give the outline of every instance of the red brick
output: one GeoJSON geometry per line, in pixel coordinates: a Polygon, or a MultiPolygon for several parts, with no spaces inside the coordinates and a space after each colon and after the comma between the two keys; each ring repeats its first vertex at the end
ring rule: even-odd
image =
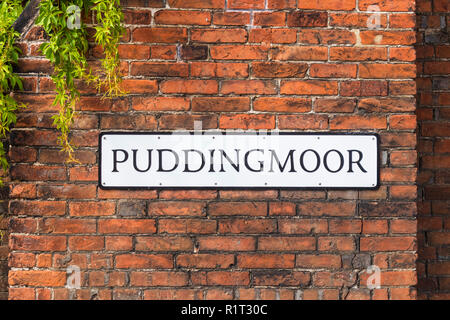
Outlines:
{"type": "MultiPolygon", "coordinates": [[[[391,286],[393,285],[398,286],[412,286],[416,284],[417,280],[416,272],[413,270],[403,270],[401,271],[382,271],[380,275],[380,286],[391,286]]],[[[361,285],[366,285],[368,277],[370,277],[370,274],[362,273],[360,281],[361,285]]]]}
{"type": "Polygon", "coordinates": [[[275,29],[263,28],[250,29],[249,38],[248,42],[253,43],[260,43],[267,44],[271,43],[276,44],[286,44],[295,43],[297,40],[297,34],[296,30],[292,29],[283,29],[279,28],[275,29]]]}
{"type": "Polygon", "coordinates": [[[228,7],[230,9],[264,9],[264,3],[263,1],[245,0],[229,0],[228,7]]]}
{"type": "Polygon", "coordinates": [[[361,0],[359,3],[359,9],[362,10],[368,10],[369,5],[376,5],[380,7],[380,11],[391,11],[395,12],[398,11],[403,11],[407,12],[410,11],[414,11],[415,7],[415,1],[411,0],[398,0],[394,1],[372,0],[361,0]]]}
{"type": "Polygon", "coordinates": [[[299,215],[304,216],[352,216],[355,214],[356,204],[353,202],[332,202],[334,203],[326,202],[303,202],[298,205],[298,211],[299,215]]]}
{"type": "Polygon", "coordinates": [[[219,194],[221,199],[231,199],[238,200],[242,199],[249,200],[275,199],[278,197],[278,192],[274,190],[241,190],[237,191],[229,190],[221,190],[219,194]]]}
{"type": "Polygon", "coordinates": [[[329,221],[329,232],[332,234],[360,234],[362,231],[362,221],[357,219],[343,220],[338,220],[334,219],[329,221]]]}
{"type": "Polygon", "coordinates": [[[205,203],[201,202],[196,202],[174,201],[159,201],[157,202],[150,202],[148,205],[148,215],[151,216],[201,216],[205,215],[205,203]]]}
{"type": "Polygon", "coordinates": [[[45,185],[39,186],[38,191],[38,196],[42,198],[50,198],[73,199],[82,199],[91,198],[96,192],[96,186],[94,185],[63,184],[65,185],[45,185]]]}
{"type": "Polygon", "coordinates": [[[223,94],[249,94],[253,95],[257,94],[259,95],[272,94],[276,94],[277,88],[276,84],[272,81],[254,80],[227,80],[222,82],[221,91],[219,91],[223,94]]]}
{"type": "Polygon", "coordinates": [[[359,76],[362,78],[376,78],[391,79],[395,79],[416,78],[416,69],[415,65],[411,64],[361,64],[359,68],[359,76]]]}
{"type": "Polygon", "coordinates": [[[307,98],[285,98],[265,97],[261,97],[256,99],[253,103],[253,108],[257,111],[280,112],[305,113],[311,111],[311,99],[307,98]]]}
{"type": "Polygon", "coordinates": [[[143,98],[139,97],[140,98],[133,98],[133,109],[139,111],[177,111],[188,110],[190,106],[189,100],[185,98],[177,97],[147,97],[143,98]]]}
{"type": "Polygon", "coordinates": [[[61,201],[10,201],[10,214],[15,215],[43,216],[60,216],[65,214],[65,210],[66,206],[65,202],[61,201]]]}
{"type": "Polygon", "coordinates": [[[248,72],[248,65],[243,63],[223,63],[201,62],[191,62],[191,76],[197,77],[201,77],[234,78],[247,78],[249,73],[248,72]]]}
{"type": "Polygon", "coordinates": [[[159,196],[160,199],[167,199],[190,200],[195,199],[199,200],[214,199],[217,197],[217,192],[214,190],[161,190],[159,196]]]}
{"type": "Polygon", "coordinates": [[[121,250],[125,251],[129,251],[131,250],[133,246],[132,242],[132,238],[128,236],[106,236],[105,239],[105,244],[106,250],[121,251],[121,250]]]}
{"type": "Polygon", "coordinates": [[[237,263],[239,267],[244,268],[278,268],[290,268],[294,267],[294,263],[295,257],[293,254],[239,254],[237,257],[237,263]]]}
{"type": "MultiPolygon", "coordinates": [[[[347,30],[322,30],[307,29],[299,31],[298,42],[302,44],[319,44],[323,45],[340,44],[356,44],[356,37],[355,33],[347,30]]],[[[313,60],[319,60],[318,58],[313,60]]]]}
{"type": "Polygon", "coordinates": [[[318,250],[321,251],[351,251],[355,250],[355,243],[353,238],[351,237],[320,237],[318,241],[318,250]]]}
{"type": "Polygon", "coordinates": [[[164,93],[193,94],[211,94],[218,93],[218,85],[217,81],[213,80],[167,80],[161,84],[160,90],[164,93]]]}
{"type": "Polygon", "coordinates": [[[328,52],[327,48],[318,46],[282,46],[276,47],[272,50],[272,60],[291,61],[297,61],[312,60],[316,61],[321,60],[328,60],[328,52]]]}
{"type": "Polygon", "coordinates": [[[66,250],[66,236],[60,236],[28,235],[11,235],[10,244],[10,250],[18,250],[41,251],[62,251],[66,250]]]}
{"type": "Polygon", "coordinates": [[[296,0],[268,0],[268,8],[271,9],[290,9],[295,8],[296,4],[296,0]]]}
{"type": "Polygon", "coordinates": [[[382,98],[367,98],[365,99],[361,99],[359,103],[359,108],[369,112],[413,112],[415,109],[415,100],[407,98],[400,99],[382,98]]]}
{"type": "Polygon", "coordinates": [[[295,287],[308,285],[310,281],[310,275],[308,272],[294,271],[287,271],[262,271],[254,272],[253,275],[254,284],[260,286],[274,286],[278,287],[287,286],[295,286],[295,287]]]}
{"type": "Polygon", "coordinates": [[[148,46],[142,45],[124,44],[118,45],[119,55],[122,59],[149,59],[150,55],[150,47],[148,46]]]}
{"type": "Polygon", "coordinates": [[[386,117],[380,116],[337,116],[330,120],[330,129],[348,130],[349,129],[387,129],[387,122],[386,117]]]}
{"type": "Polygon", "coordinates": [[[202,291],[195,289],[151,289],[144,291],[144,300],[191,300],[200,299],[202,296],[202,291]]]}
{"type": "Polygon", "coordinates": [[[247,34],[246,30],[242,29],[191,29],[191,39],[193,42],[214,43],[242,43],[246,42],[247,38],[247,34]]]}
{"type": "Polygon", "coordinates": [[[210,54],[212,59],[217,60],[262,60],[267,58],[268,53],[268,49],[263,46],[249,45],[222,45],[218,46],[214,46],[210,48],[210,54]]]}
{"type": "Polygon", "coordinates": [[[414,48],[391,48],[390,51],[390,60],[393,61],[403,61],[414,62],[416,59],[416,52],[414,48]]]}
{"type": "Polygon", "coordinates": [[[290,27],[326,27],[328,22],[328,16],[327,12],[323,11],[319,12],[320,11],[312,12],[299,11],[295,11],[288,14],[287,19],[287,25],[290,27]]]}
{"type": "Polygon", "coordinates": [[[266,216],[268,211],[266,203],[260,202],[214,202],[208,204],[208,214],[212,216],[222,216],[235,215],[262,216],[266,216]]]}
{"type": "Polygon", "coordinates": [[[117,255],[115,259],[116,263],[116,268],[121,269],[133,269],[168,268],[173,268],[173,259],[172,255],[167,255],[159,254],[161,255],[138,254],[120,254],[122,255],[117,255]]]}
{"type": "Polygon", "coordinates": [[[177,256],[176,263],[178,267],[193,268],[222,269],[226,269],[234,264],[234,255],[230,254],[181,254],[177,256]]]}
{"type": "Polygon", "coordinates": [[[363,45],[412,45],[416,42],[415,32],[411,31],[361,31],[360,33],[361,41],[363,45]]]}
{"type": "Polygon", "coordinates": [[[295,95],[336,95],[338,92],[338,86],[337,82],[333,81],[307,80],[303,81],[282,81],[280,89],[280,94],[295,95]]]}
{"type": "Polygon", "coordinates": [[[391,233],[399,234],[410,233],[408,234],[416,233],[417,229],[417,221],[413,220],[392,220],[390,223],[390,229],[391,233]]]}
{"type": "Polygon", "coordinates": [[[187,29],[183,28],[135,28],[132,35],[134,41],[140,42],[155,43],[183,43],[187,41],[187,29]]]}
{"type": "Polygon", "coordinates": [[[250,22],[250,14],[246,12],[216,12],[213,16],[213,23],[216,25],[236,25],[241,26],[248,25],[250,22]]]}
{"type": "Polygon", "coordinates": [[[362,230],[363,234],[386,234],[388,231],[388,225],[387,220],[363,220],[363,225],[362,230]]]}
{"type": "Polygon", "coordinates": [[[161,116],[159,120],[159,129],[168,129],[173,130],[177,129],[186,130],[191,130],[195,129],[194,126],[195,122],[201,122],[202,126],[202,129],[207,130],[205,129],[217,128],[217,116],[213,115],[201,115],[179,114],[167,114],[161,116]]]}
{"type": "Polygon", "coordinates": [[[14,288],[10,287],[9,290],[8,300],[34,300],[36,297],[35,289],[33,288],[25,288],[27,287],[19,288],[14,288]]]}
{"type": "Polygon", "coordinates": [[[104,249],[104,237],[98,236],[74,236],[69,238],[69,247],[71,250],[78,251],[89,251],[100,250],[104,249]]]}
{"type": "Polygon", "coordinates": [[[323,254],[316,255],[308,254],[302,254],[296,256],[296,267],[305,268],[341,268],[341,258],[339,255],[323,254]]]}
{"type": "Polygon", "coordinates": [[[39,233],[64,234],[76,234],[81,233],[85,234],[96,233],[96,221],[93,219],[77,219],[55,218],[49,218],[41,222],[39,226],[39,233]]]}
{"type": "Polygon", "coordinates": [[[256,26],[285,26],[286,24],[286,14],[283,12],[256,12],[254,15],[254,19],[253,24],[256,26]]]}
{"type": "Polygon", "coordinates": [[[159,219],[159,233],[195,233],[202,234],[215,233],[217,226],[217,222],[213,220],[197,219],[175,219],[159,219]]]}
{"type": "Polygon", "coordinates": [[[250,277],[249,272],[235,271],[229,272],[231,271],[210,271],[208,272],[195,272],[191,274],[191,280],[194,285],[220,285],[224,286],[239,285],[248,285],[250,282],[250,277]]]}
{"type": "Polygon", "coordinates": [[[412,81],[393,81],[389,83],[389,90],[391,95],[411,95],[415,94],[417,90],[416,86],[416,82],[412,81]]]}
{"type": "Polygon", "coordinates": [[[398,251],[400,250],[405,251],[414,251],[416,247],[416,241],[415,237],[365,237],[360,239],[360,251],[398,251]]]}
{"type": "Polygon", "coordinates": [[[355,78],[357,73],[357,66],[352,64],[312,64],[310,67],[310,73],[309,71],[311,77],[328,78],[355,78]]]}
{"type": "Polygon", "coordinates": [[[146,272],[131,272],[130,279],[130,286],[144,287],[151,286],[149,287],[164,286],[175,287],[184,286],[188,284],[188,274],[184,272],[170,271],[155,271],[150,273],[146,272]]]}
{"type": "Polygon", "coordinates": [[[163,236],[165,237],[157,236],[151,237],[136,237],[136,250],[141,251],[191,251],[193,247],[193,240],[187,237],[183,237],[163,236]]]}
{"type": "MultiPolygon", "coordinates": [[[[160,77],[184,77],[188,76],[188,64],[183,63],[179,63],[143,62],[133,62],[131,65],[131,75],[137,76],[160,77]]],[[[154,91],[152,91],[156,93],[157,89],[157,84],[154,91]]],[[[156,84],[156,80],[152,82],[156,84]]],[[[132,81],[138,81],[137,79],[132,81]]]]}
{"type": "Polygon", "coordinates": [[[367,48],[345,47],[330,47],[330,60],[337,61],[370,61],[383,60],[387,60],[387,49],[383,48],[367,48]]]}
{"type": "Polygon", "coordinates": [[[245,233],[249,234],[268,233],[272,233],[276,231],[276,221],[269,219],[228,219],[224,220],[219,220],[219,233],[232,233],[236,234],[245,233]]]}
{"type": "Polygon", "coordinates": [[[352,113],[355,109],[356,105],[356,101],[352,99],[315,99],[314,112],[325,113],[352,113]]]}
{"type": "Polygon", "coordinates": [[[258,244],[258,250],[263,251],[307,251],[316,249],[315,239],[311,237],[260,237],[258,244]]]}
{"type": "Polygon", "coordinates": [[[388,85],[386,81],[346,81],[341,83],[341,91],[340,89],[341,96],[387,96],[388,92],[388,85]]]}
{"type": "MultiPolygon", "coordinates": [[[[308,68],[307,64],[299,63],[281,63],[255,62],[252,65],[253,76],[260,78],[300,78],[304,77],[308,68]]],[[[355,72],[356,75],[356,69],[355,72]]]]}
{"type": "Polygon", "coordinates": [[[10,267],[23,268],[31,268],[35,266],[36,262],[36,258],[35,254],[31,253],[11,253],[8,258],[8,266],[10,267]]]}
{"type": "Polygon", "coordinates": [[[326,220],[318,219],[301,219],[280,219],[278,223],[279,232],[287,234],[300,234],[321,233],[328,233],[328,223],[326,220]]]}
{"type": "Polygon", "coordinates": [[[202,251],[254,251],[256,247],[256,242],[255,238],[251,237],[237,236],[229,236],[225,237],[220,236],[209,237],[198,237],[199,250],[202,251]]]}
{"type": "Polygon", "coordinates": [[[197,112],[224,111],[232,111],[230,112],[239,111],[248,111],[250,108],[250,99],[245,97],[194,97],[192,101],[192,110],[197,112]]]}
{"type": "Polygon", "coordinates": [[[155,220],[149,219],[102,219],[98,221],[98,232],[100,233],[111,234],[109,233],[116,234],[138,233],[145,234],[151,234],[156,233],[155,220]]]}
{"type": "Polygon", "coordinates": [[[189,10],[191,11],[171,10],[160,10],[155,13],[154,20],[156,24],[177,25],[207,25],[211,24],[211,13],[202,11],[197,11],[189,10]]]}
{"type": "MultiPolygon", "coordinates": [[[[330,26],[361,28],[367,28],[368,22],[372,15],[372,13],[330,13],[330,26]]],[[[380,28],[385,28],[387,25],[387,14],[379,14],[380,20],[379,22],[380,28]]]]}
{"type": "Polygon", "coordinates": [[[275,129],[275,118],[273,115],[257,114],[259,115],[241,114],[237,114],[235,115],[222,115],[219,120],[219,124],[220,128],[227,129],[275,129]]]}
{"type": "Polygon", "coordinates": [[[145,129],[150,130],[155,130],[157,126],[157,121],[154,115],[128,115],[124,116],[114,115],[112,116],[106,115],[102,116],[100,126],[103,129],[136,129],[141,130],[145,129]]]}
{"type": "Polygon", "coordinates": [[[98,198],[101,199],[154,199],[158,196],[155,190],[147,190],[149,191],[143,190],[128,191],[124,190],[105,190],[99,189],[98,192],[98,198]]]}
{"type": "Polygon", "coordinates": [[[329,10],[353,10],[355,7],[355,0],[332,0],[328,1],[325,3],[319,0],[310,0],[312,1],[299,0],[298,4],[298,8],[302,9],[306,9],[329,10]]]}
{"type": "Polygon", "coordinates": [[[174,60],[176,59],[177,55],[177,47],[172,45],[154,45],[152,46],[151,47],[150,58],[153,59],[174,60]]]}
{"type": "Polygon", "coordinates": [[[296,207],[294,203],[286,202],[271,202],[269,205],[269,215],[278,216],[291,216],[296,215],[296,207]]]}
{"type": "Polygon", "coordinates": [[[66,272],[60,271],[38,270],[15,270],[9,272],[8,278],[10,286],[39,286],[60,287],[66,285],[66,272]]]}

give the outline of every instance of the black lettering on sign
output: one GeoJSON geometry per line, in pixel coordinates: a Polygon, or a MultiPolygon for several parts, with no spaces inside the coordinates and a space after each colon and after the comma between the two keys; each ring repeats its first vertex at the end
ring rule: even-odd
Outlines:
{"type": "Polygon", "coordinates": [[[258,161],[259,165],[259,169],[255,169],[251,168],[248,162],[248,159],[251,153],[256,152],[260,152],[263,154],[264,154],[264,150],[260,149],[254,149],[249,151],[245,154],[244,161],[245,166],[249,171],[256,172],[262,172],[264,169],[264,162],[262,161],[258,161]]]}
{"type": "Polygon", "coordinates": [[[275,150],[271,149],[268,150],[271,152],[271,158],[270,171],[268,172],[274,172],[273,168],[274,160],[276,161],[281,172],[284,172],[289,160],[290,163],[290,168],[289,172],[297,172],[294,168],[294,154],[295,150],[290,150],[283,165],[281,165],[280,161],[277,155],[275,150]]]}
{"type": "Polygon", "coordinates": [[[205,158],[202,152],[199,151],[194,149],[190,149],[192,150],[183,150],[185,154],[185,167],[184,172],[188,172],[193,173],[201,171],[204,168],[205,164],[205,158]],[[196,169],[190,169],[189,166],[189,153],[194,153],[198,154],[201,158],[201,162],[202,160],[200,167],[196,169]]]}
{"type": "Polygon", "coordinates": [[[360,163],[362,161],[363,157],[363,153],[359,150],[348,150],[349,154],[349,168],[348,172],[351,173],[349,172],[353,173],[353,163],[357,164],[361,171],[365,173],[367,173],[367,172],[362,166],[360,163]],[[353,154],[354,152],[358,153],[358,159],[359,160],[353,161],[353,154]]]}
{"type": "Polygon", "coordinates": [[[318,170],[320,166],[321,162],[320,156],[315,150],[309,149],[303,152],[300,157],[300,164],[303,170],[309,173],[312,173],[318,170]],[[305,166],[304,161],[304,156],[305,156],[307,152],[311,152],[315,155],[316,159],[316,167],[313,169],[312,170],[308,170],[305,166]]]}
{"type": "Polygon", "coordinates": [[[127,151],[126,151],[122,149],[114,149],[116,150],[112,150],[113,154],[113,168],[112,172],[118,172],[117,168],[117,164],[119,163],[123,163],[127,161],[129,156],[127,151]],[[119,161],[118,158],[118,152],[122,152],[124,155],[123,160],[119,161]]]}
{"type": "Polygon", "coordinates": [[[177,153],[170,149],[158,149],[159,159],[159,165],[158,172],[171,172],[175,170],[178,167],[179,163],[179,157],[177,153]],[[163,169],[163,155],[164,151],[166,153],[170,153],[174,156],[175,160],[175,164],[174,164],[173,168],[169,169],[163,169]]]}
{"type": "Polygon", "coordinates": [[[147,172],[150,170],[152,162],[152,149],[147,149],[148,153],[148,164],[147,168],[142,170],[137,167],[137,154],[138,150],[136,149],[134,149],[132,150],[133,154],[133,166],[136,171],[141,172],[147,172]]]}

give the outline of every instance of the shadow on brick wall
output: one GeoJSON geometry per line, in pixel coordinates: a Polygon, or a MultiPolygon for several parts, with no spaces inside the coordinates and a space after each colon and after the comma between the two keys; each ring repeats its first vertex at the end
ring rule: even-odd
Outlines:
{"type": "Polygon", "coordinates": [[[418,185],[419,189],[418,204],[419,209],[418,226],[418,241],[419,255],[417,265],[419,282],[418,283],[419,299],[450,299],[450,74],[450,56],[449,27],[450,17],[448,0],[417,0],[417,63],[418,67],[417,86],[417,98],[419,168],[418,185]]]}
{"type": "Polygon", "coordinates": [[[7,211],[8,213],[7,190],[4,188],[0,188],[0,300],[6,300],[8,297],[8,235],[7,228],[8,226],[7,211]]]}

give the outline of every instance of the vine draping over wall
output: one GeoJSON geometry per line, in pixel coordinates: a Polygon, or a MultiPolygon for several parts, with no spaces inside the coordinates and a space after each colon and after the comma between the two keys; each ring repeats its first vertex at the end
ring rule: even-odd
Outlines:
{"type": "MultiPolygon", "coordinates": [[[[103,91],[105,97],[113,97],[123,95],[119,66],[118,43],[124,31],[122,24],[123,18],[119,0],[41,0],[39,6],[39,15],[35,23],[43,28],[49,40],[41,46],[41,51],[54,67],[52,78],[56,88],[56,95],[53,103],[60,108],[58,114],[53,116],[54,125],[60,132],[58,140],[61,150],[67,154],[67,162],[77,162],[70,139],[70,130],[76,114],[76,105],[79,100],[80,94],[76,85],[76,80],[82,80],[96,87],[99,92],[103,91]],[[82,14],[86,16],[93,13],[96,20],[94,40],[104,50],[104,57],[101,61],[101,68],[98,74],[94,74],[88,64],[86,55],[89,47],[87,29],[81,18],[82,14]]],[[[16,121],[15,111],[24,106],[14,100],[12,93],[16,88],[23,90],[21,80],[13,71],[13,65],[17,63],[21,51],[14,45],[15,40],[21,36],[12,26],[24,8],[21,0],[2,0],[0,7],[0,139],[4,140],[11,127],[16,121]]],[[[4,145],[0,141],[0,163],[5,171],[8,167],[4,145]]]]}

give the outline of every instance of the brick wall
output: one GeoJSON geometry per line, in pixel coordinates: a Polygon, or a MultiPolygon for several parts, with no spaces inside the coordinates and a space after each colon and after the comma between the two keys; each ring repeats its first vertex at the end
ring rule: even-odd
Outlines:
{"type": "Polygon", "coordinates": [[[8,188],[0,188],[0,300],[6,300],[8,296],[8,251],[8,217],[8,188]]]}
{"type": "MultiPolygon", "coordinates": [[[[30,106],[20,116],[11,136],[11,170],[9,299],[414,299],[416,280],[416,188],[415,43],[415,1],[339,0],[131,0],[123,2],[127,32],[120,47],[127,97],[104,101],[90,88],[80,84],[83,95],[72,136],[81,165],[65,166],[63,154],[59,154],[51,118],[56,109],[51,104],[54,91],[50,80],[51,66],[37,53],[44,34],[35,27],[20,42],[25,52],[18,69],[25,79],[26,90],[16,97],[30,106]],[[276,129],[300,132],[378,132],[381,137],[382,161],[380,189],[375,191],[193,190],[106,191],[97,188],[98,133],[109,130],[168,131],[182,128],[190,130],[199,119],[204,129],[276,129]],[[65,288],[67,266],[80,266],[83,287],[77,291],[65,288]],[[381,289],[368,290],[366,267],[375,264],[381,269],[381,289]],[[367,13],[368,5],[380,6],[379,25],[373,29],[373,13],[367,13]]],[[[98,50],[92,47],[92,65],[98,64],[98,50]]]]}
{"type": "Polygon", "coordinates": [[[450,65],[450,43],[449,39],[450,23],[450,4],[448,0],[439,1],[418,1],[418,42],[417,47],[418,59],[418,76],[417,80],[418,96],[419,144],[420,165],[419,184],[419,204],[418,233],[419,255],[418,268],[420,297],[424,299],[450,299],[450,232],[450,222],[449,218],[450,206],[450,155],[450,115],[448,107],[450,106],[450,87],[449,83],[450,65]]]}

